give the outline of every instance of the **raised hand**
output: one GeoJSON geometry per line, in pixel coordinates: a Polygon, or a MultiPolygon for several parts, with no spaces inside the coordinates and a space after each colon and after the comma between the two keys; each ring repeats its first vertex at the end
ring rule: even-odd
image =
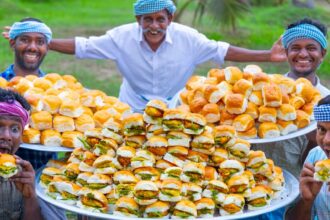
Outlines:
{"type": "Polygon", "coordinates": [[[287,57],[285,52],[285,48],[283,46],[281,41],[282,37],[280,37],[273,45],[271,49],[271,53],[270,58],[272,62],[283,62],[287,61],[287,57]]]}
{"type": "Polygon", "coordinates": [[[300,193],[303,200],[308,201],[314,201],[322,186],[323,182],[318,181],[314,180],[313,176],[315,171],[314,168],[314,166],[308,163],[306,163],[303,168],[301,172],[300,179],[300,193]]]}
{"type": "Polygon", "coordinates": [[[15,154],[16,160],[16,162],[22,169],[19,173],[9,179],[14,182],[18,190],[22,192],[23,197],[27,198],[31,198],[36,196],[35,191],[35,172],[30,162],[23,160],[17,156],[15,154]]]}
{"type": "Polygon", "coordinates": [[[9,32],[11,27],[9,26],[5,26],[3,29],[5,30],[2,32],[2,36],[6,39],[9,39],[9,32]]]}

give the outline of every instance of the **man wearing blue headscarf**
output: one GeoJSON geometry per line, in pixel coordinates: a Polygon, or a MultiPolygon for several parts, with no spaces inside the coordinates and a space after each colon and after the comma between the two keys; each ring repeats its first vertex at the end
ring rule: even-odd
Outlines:
{"type": "MultiPolygon", "coordinates": [[[[325,220],[330,218],[330,183],[321,182],[316,180],[315,175],[316,170],[314,166],[317,161],[330,159],[330,95],[319,101],[318,105],[314,107],[314,115],[317,122],[317,129],[316,138],[318,145],[310,151],[305,161],[305,163],[300,175],[300,197],[298,201],[286,214],[286,219],[291,220],[299,219],[300,220],[307,220],[312,219],[325,220]]],[[[327,173],[325,168],[324,175],[329,175],[329,171],[327,173]]]]}
{"type": "Polygon", "coordinates": [[[196,30],[187,26],[172,22],[176,8],[174,4],[171,0],[137,0],[134,6],[134,11],[137,22],[120,26],[108,31],[104,36],[86,38],[78,37],[74,39],[53,39],[50,45],[50,49],[64,53],[71,54],[75,54],[77,58],[84,59],[110,59],[115,61],[119,70],[123,77],[123,82],[121,86],[119,96],[120,100],[127,103],[132,107],[134,111],[140,112],[144,109],[147,102],[152,99],[160,99],[170,104],[174,97],[185,85],[187,81],[194,72],[197,65],[211,60],[221,65],[225,60],[247,62],[284,61],[286,58],[283,49],[279,44],[275,44],[271,50],[259,51],[246,49],[235,47],[224,42],[211,40],[196,30]]]}

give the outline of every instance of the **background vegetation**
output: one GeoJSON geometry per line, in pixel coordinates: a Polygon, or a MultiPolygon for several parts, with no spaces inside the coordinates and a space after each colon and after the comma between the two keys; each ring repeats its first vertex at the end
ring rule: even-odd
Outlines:
{"type": "MultiPolygon", "coordinates": [[[[269,49],[283,32],[287,24],[304,17],[310,17],[321,21],[326,24],[330,24],[330,6],[327,0],[315,0],[313,8],[294,7],[291,1],[269,0],[265,1],[251,0],[239,0],[235,2],[248,3],[246,8],[238,4],[239,9],[231,11],[230,15],[236,15],[234,21],[234,28],[232,18],[224,18],[224,14],[229,12],[228,8],[220,13],[213,13],[223,10],[212,5],[213,0],[195,0],[185,7],[187,0],[177,0],[179,10],[185,6],[180,18],[180,22],[192,26],[196,8],[199,2],[205,3],[203,10],[198,12],[202,16],[195,20],[195,28],[207,35],[210,39],[225,41],[239,46],[256,49],[269,49]]],[[[72,0],[68,1],[62,0],[0,0],[0,26],[10,25],[14,22],[26,17],[35,17],[41,19],[51,27],[55,38],[67,38],[77,36],[83,36],[100,35],[115,26],[135,21],[132,6],[135,0],[72,0]]],[[[117,70],[114,62],[106,60],[78,60],[69,55],[65,55],[50,51],[41,68],[48,72],[57,72],[63,74],[74,74],[87,88],[97,88],[117,97],[121,80],[121,76],[117,70]]],[[[0,38],[0,70],[4,70],[7,66],[13,62],[13,54],[4,38],[0,38]]],[[[287,63],[258,63],[266,73],[286,73],[288,69],[287,63]]],[[[329,54],[318,71],[324,81],[330,79],[330,57],[329,54]]],[[[197,68],[195,73],[205,75],[209,69],[217,66],[212,63],[206,63],[197,68]]],[[[244,67],[248,63],[234,63],[226,62],[223,67],[233,65],[244,67]]],[[[234,2],[236,0],[223,0],[223,2],[234,2]]]]}

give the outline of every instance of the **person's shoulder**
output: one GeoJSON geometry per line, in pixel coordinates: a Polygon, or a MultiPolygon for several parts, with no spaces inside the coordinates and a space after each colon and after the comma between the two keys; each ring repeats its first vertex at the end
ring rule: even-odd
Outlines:
{"type": "Polygon", "coordinates": [[[314,164],[316,161],[326,159],[327,157],[326,155],[320,146],[317,146],[310,150],[306,158],[305,163],[307,162],[308,163],[314,164]]]}
{"type": "Polygon", "coordinates": [[[133,23],[124,24],[113,28],[107,31],[107,34],[120,34],[129,32],[136,31],[138,30],[138,26],[137,22],[133,22],[133,23]]]}

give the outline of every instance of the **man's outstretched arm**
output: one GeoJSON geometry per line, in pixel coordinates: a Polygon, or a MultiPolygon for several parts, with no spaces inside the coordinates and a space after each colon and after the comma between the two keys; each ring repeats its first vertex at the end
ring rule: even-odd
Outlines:
{"type": "Polygon", "coordinates": [[[52,39],[49,45],[49,49],[52,50],[62,53],[69,54],[75,54],[75,39],[52,39]]]}

